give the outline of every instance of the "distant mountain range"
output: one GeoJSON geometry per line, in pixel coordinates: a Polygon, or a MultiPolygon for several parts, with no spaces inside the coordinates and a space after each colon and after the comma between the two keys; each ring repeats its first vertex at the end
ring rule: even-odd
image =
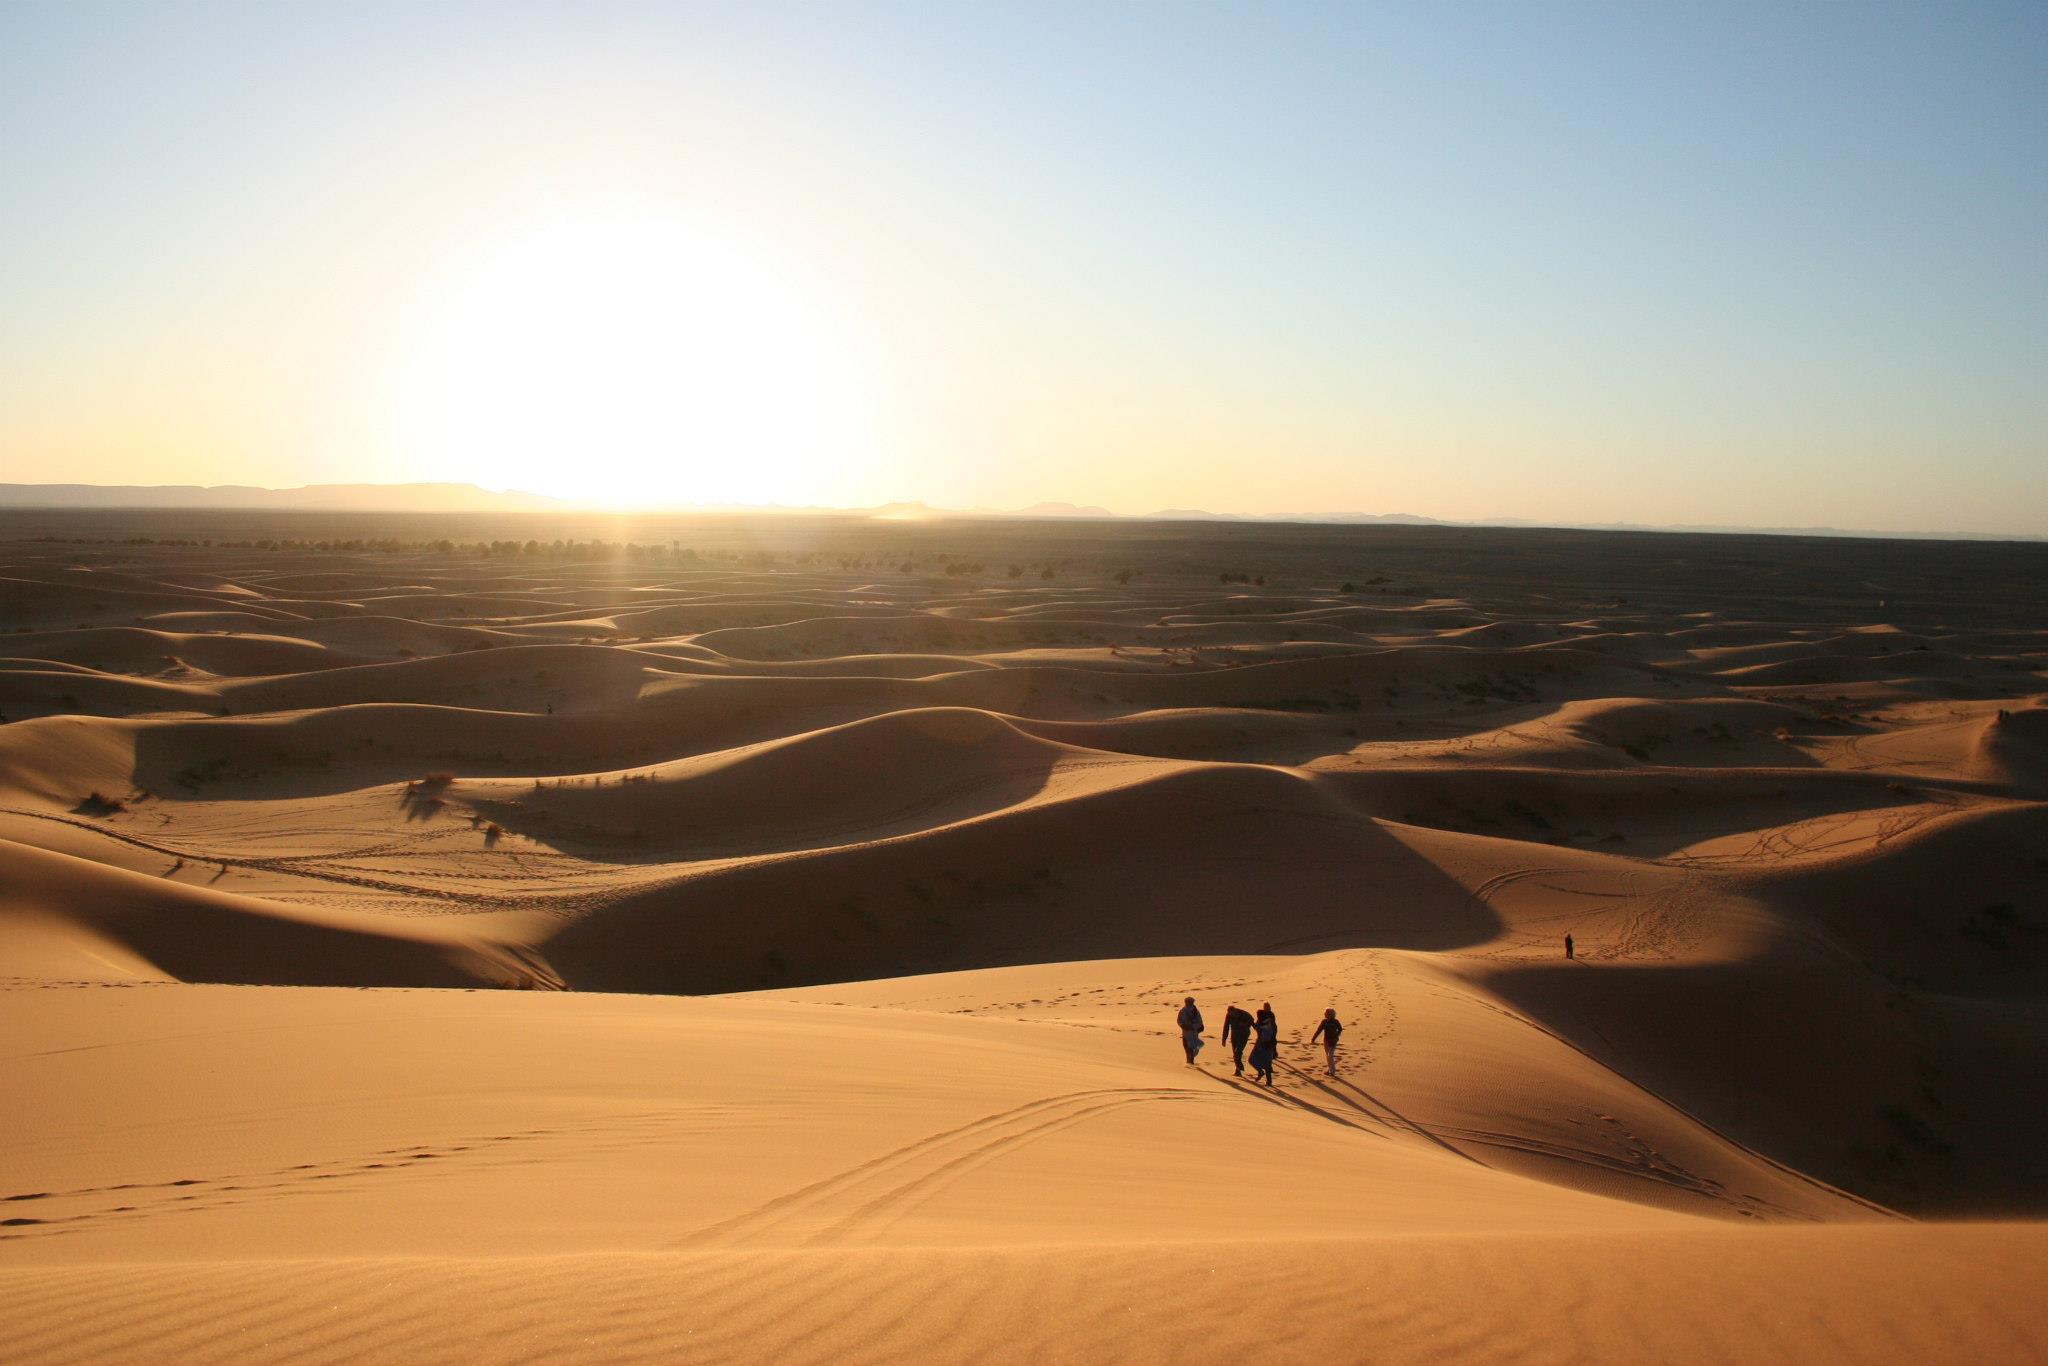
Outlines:
{"type": "MultiPolygon", "coordinates": [[[[308,510],[363,512],[532,513],[595,511],[590,504],[517,491],[494,491],[463,483],[417,483],[409,484],[335,484],[276,489],[236,485],[103,486],[86,484],[0,484],[0,508],[173,510],[198,509],[308,510]]],[[[2048,536],[1967,532],[1867,531],[1822,527],[1751,527],[1711,524],[1653,525],[1630,523],[1554,522],[1517,518],[1454,521],[1401,513],[1375,514],[1358,512],[1246,514],[1175,508],[1130,517],[1093,505],[1043,501],[1021,509],[945,509],[907,500],[869,508],[719,505],[650,510],[684,514],[697,513],[862,516],[904,521],[955,518],[1004,518],[1491,527],[1869,538],[2042,542],[2048,536]]]]}
{"type": "Polygon", "coordinates": [[[240,485],[103,486],[83,484],[0,484],[0,507],[90,509],[220,509],[461,512],[552,511],[573,509],[574,504],[540,495],[509,491],[500,493],[461,483],[313,485],[282,490],[240,485]]]}

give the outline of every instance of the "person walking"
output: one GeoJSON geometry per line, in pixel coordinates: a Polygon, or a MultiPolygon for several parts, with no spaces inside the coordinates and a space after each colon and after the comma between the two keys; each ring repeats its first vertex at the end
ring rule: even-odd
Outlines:
{"type": "Polygon", "coordinates": [[[1325,1015],[1319,1022],[1308,1043],[1312,1045],[1320,1039],[1324,1046],[1328,1075],[1336,1076],[1335,1053],[1344,1026],[1335,1015],[1334,1009],[1326,1009],[1325,1015]]]}
{"type": "Polygon", "coordinates": [[[1254,1042],[1250,1058],[1254,1071],[1255,1080],[1261,1080],[1269,1087],[1273,1085],[1273,1065],[1277,1056],[1277,1021],[1269,1003],[1264,1003],[1258,1012],[1253,1025],[1254,1042]]]}
{"type": "Polygon", "coordinates": [[[1182,1038],[1187,1064],[1193,1066],[1196,1062],[1196,1056],[1203,1046],[1202,1031],[1204,1027],[1203,1018],[1192,997],[1187,997],[1177,1017],[1177,1022],[1182,1032],[1182,1038]]]}
{"type": "Polygon", "coordinates": [[[1228,1008],[1224,1017],[1221,1030],[1222,1039],[1231,1048],[1235,1075],[1243,1076],[1245,1051],[1251,1035],[1254,1021],[1253,1015],[1232,1004],[1228,1008]]]}
{"type": "Polygon", "coordinates": [[[1564,948],[1564,955],[1569,962],[1575,959],[1575,942],[1572,934],[1568,931],[1564,936],[1563,944],[1564,948]]]}

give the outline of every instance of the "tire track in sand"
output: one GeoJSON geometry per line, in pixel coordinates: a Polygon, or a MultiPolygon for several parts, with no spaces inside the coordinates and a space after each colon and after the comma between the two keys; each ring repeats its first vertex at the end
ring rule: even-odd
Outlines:
{"type": "Polygon", "coordinates": [[[828,1177],[780,1195],[737,1215],[701,1228],[669,1246],[687,1247],[713,1243],[760,1245],[786,1241],[806,1245],[838,1243],[894,1222],[956,1179],[998,1157],[1105,1112],[1145,1103],[1223,1099],[1215,1092],[1183,1087],[1101,1089],[1041,1098],[914,1141],[828,1177]],[[793,1224],[831,1221],[786,1239],[776,1233],[793,1224]]]}

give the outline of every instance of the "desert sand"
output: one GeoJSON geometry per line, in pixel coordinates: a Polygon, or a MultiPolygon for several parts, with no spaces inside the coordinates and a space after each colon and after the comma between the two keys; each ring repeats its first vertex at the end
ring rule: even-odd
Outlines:
{"type": "Polygon", "coordinates": [[[2048,1052],[2048,546],[1446,529],[733,518],[619,528],[561,519],[175,513],[12,513],[0,526],[0,1350],[6,1360],[2022,1361],[2048,1359],[2048,1168],[2037,1153],[2048,1052]],[[1282,1027],[1276,1087],[1236,1077],[1216,1031],[1226,1006],[1266,1003],[1282,1027]],[[1210,1027],[1198,1067],[1183,1064],[1172,1016],[1193,995],[1210,1027]],[[1306,1039],[1325,1007],[1347,1024],[1334,1078],[1306,1039]]]}

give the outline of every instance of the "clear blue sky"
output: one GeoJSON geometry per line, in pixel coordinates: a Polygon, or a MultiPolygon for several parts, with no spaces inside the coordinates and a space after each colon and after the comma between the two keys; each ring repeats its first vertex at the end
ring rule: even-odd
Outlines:
{"type": "Polygon", "coordinates": [[[453,478],[575,492],[588,478],[677,498],[1011,505],[1056,498],[1142,512],[1161,506],[2048,533],[2048,4],[778,5],[0,5],[0,481],[261,482],[453,478]],[[712,382],[693,362],[637,367],[624,352],[698,358],[749,324],[767,318],[712,382]],[[666,244],[696,264],[630,298],[666,244]],[[579,387],[538,399],[536,377],[574,369],[579,387]],[[560,450],[594,412],[589,449],[560,450]]]}

